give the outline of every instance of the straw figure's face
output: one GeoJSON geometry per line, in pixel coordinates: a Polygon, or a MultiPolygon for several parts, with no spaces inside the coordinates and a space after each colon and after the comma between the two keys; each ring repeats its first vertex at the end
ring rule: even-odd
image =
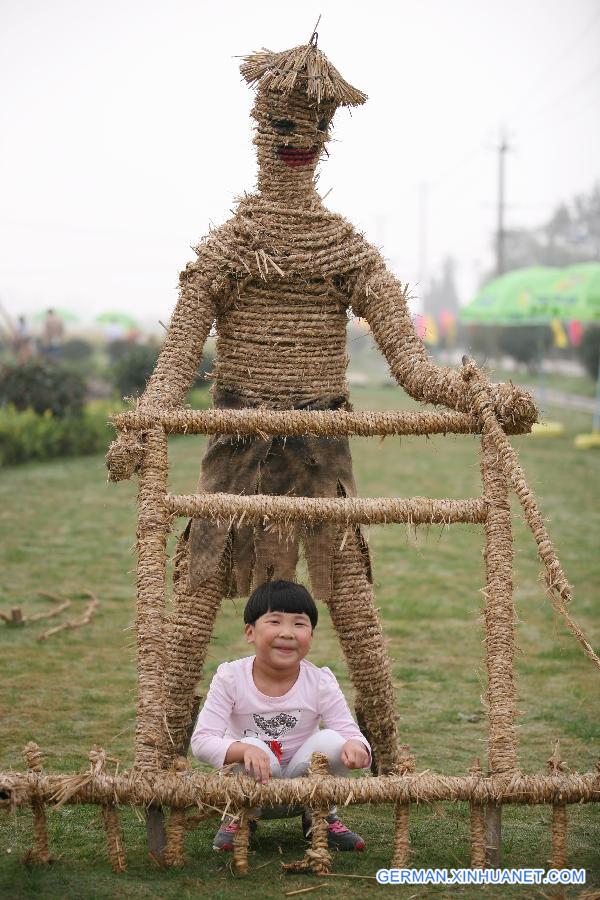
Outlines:
{"type": "Polygon", "coordinates": [[[240,69],[245,80],[257,87],[257,98],[252,113],[257,125],[254,141],[258,149],[259,174],[258,179],[259,191],[279,203],[292,202],[306,203],[308,194],[314,186],[315,169],[328,137],[328,130],[335,111],[339,106],[356,106],[366,101],[366,95],[346,82],[317,47],[318,36],[315,31],[309,43],[277,53],[265,49],[245,57],[240,69]]]}
{"type": "Polygon", "coordinates": [[[335,109],[335,104],[325,102],[318,104],[308,99],[300,90],[288,96],[277,96],[273,94],[258,98],[253,111],[253,115],[257,123],[255,142],[258,148],[259,161],[262,165],[272,163],[278,167],[280,163],[287,168],[309,168],[314,171],[329,135],[329,129],[335,109]]]}
{"type": "Polygon", "coordinates": [[[260,92],[252,112],[256,125],[255,143],[259,162],[259,181],[261,189],[271,192],[277,188],[292,189],[301,187],[308,188],[313,182],[316,166],[324,151],[336,105],[331,102],[316,103],[308,98],[305,93],[298,90],[288,95],[260,92]]]}

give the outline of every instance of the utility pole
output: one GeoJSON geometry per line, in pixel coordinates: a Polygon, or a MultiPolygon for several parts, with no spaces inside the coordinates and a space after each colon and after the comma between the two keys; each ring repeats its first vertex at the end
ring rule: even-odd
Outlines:
{"type": "Polygon", "coordinates": [[[497,149],[498,155],[498,184],[497,217],[496,258],[496,273],[498,277],[503,274],[505,270],[505,230],[504,223],[505,201],[505,162],[506,154],[510,148],[508,142],[505,132],[501,130],[497,149]]]}

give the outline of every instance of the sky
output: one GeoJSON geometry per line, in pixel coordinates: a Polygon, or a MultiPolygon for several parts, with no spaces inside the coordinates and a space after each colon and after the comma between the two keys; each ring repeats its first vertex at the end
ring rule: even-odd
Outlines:
{"type": "Polygon", "coordinates": [[[319,46],[347,80],[370,96],[364,107],[337,112],[329,159],[321,165],[318,187],[329,208],[346,216],[382,249],[397,277],[410,283],[417,298],[448,256],[455,257],[460,301],[467,302],[493,261],[492,243],[496,220],[498,136],[504,128],[511,148],[506,160],[506,227],[533,226],[547,218],[557,204],[591,188],[600,175],[600,0],[371,0],[358,4],[332,0],[302,3],[183,0],[0,0],[0,303],[14,317],[54,306],[74,311],[84,323],[105,310],[127,311],[148,327],[168,319],[175,303],[178,273],[193,256],[190,247],[213,225],[225,221],[239,195],[254,188],[256,171],[249,114],[253,93],[239,76],[239,56],[265,46],[275,51],[307,42],[320,13],[319,46]]]}

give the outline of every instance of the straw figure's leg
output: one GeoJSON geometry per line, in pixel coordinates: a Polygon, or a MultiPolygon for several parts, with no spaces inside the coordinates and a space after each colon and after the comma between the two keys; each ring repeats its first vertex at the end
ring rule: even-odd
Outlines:
{"type": "Polygon", "coordinates": [[[357,694],[356,703],[364,721],[380,773],[390,773],[398,763],[399,755],[394,692],[390,664],[384,637],[367,571],[367,566],[359,534],[351,527],[344,533],[343,528],[338,536],[334,558],[332,597],[328,603],[332,621],[339,638],[357,694]]]}
{"type": "Polygon", "coordinates": [[[169,755],[173,758],[187,753],[192,722],[194,701],[193,691],[201,675],[216,616],[229,581],[230,561],[230,548],[228,543],[216,572],[195,592],[190,592],[188,582],[189,548],[187,531],[179,538],[175,555],[173,613],[171,617],[167,643],[165,682],[165,705],[169,744],[169,755]]]}

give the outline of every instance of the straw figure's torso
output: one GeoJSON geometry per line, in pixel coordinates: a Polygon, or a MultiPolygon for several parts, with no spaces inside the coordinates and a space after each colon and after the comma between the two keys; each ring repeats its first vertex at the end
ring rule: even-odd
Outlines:
{"type": "Polygon", "coordinates": [[[229,307],[217,313],[216,334],[215,384],[217,388],[232,391],[248,401],[248,405],[259,403],[273,408],[306,405],[332,397],[342,397],[346,392],[346,341],[347,305],[344,297],[331,279],[311,275],[307,278],[280,278],[276,284],[249,279],[240,295],[229,307]]]}
{"type": "MultiPolygon", "coordinates": [[[[244,198],[232,219],[210,234],[197,249],[199,258],[182,273],[183,291],[193,294],[195,283],[212,278],[210,290],[216,327],[213,400],[216,406],[321,409],[348,408],[346,333],[350,303],[349,284],[369,261],[373,263],[378,255],[343,218],[326,210],[315,193],[310,194],[311,204],[291,209],[255,195],[244,198]]],[[[227,436],[213,437],[203,462],[200,490],[316,496],[355,495],[348,439],[304,436],[286,440],[267,438],[239,441],[227,436]]],[[[264,529],[220,527],[203,520],[193,521],[190,534],[190,580],[197,587],[216,569],[228,538],[232,534],[233,592],[246,593],[252,584],[270,577],[294,578],[300,538],[304,544],[314,594],[327,599],[331,592],[332,557],[336,528],[328,524],[285,532],[285,537],[264,529]]]]}
{"type": "Polygon", "coordinates": [[[321,206],[302,210],[285,210],[256,196],[242,200],[236,215],[198,247],[199,258],[186,275],[193,278],[193,269],[218,272],[214,311],[216,319],[216,356],[214,372],[216,390],[236,393],[249,402],[276,408],[297,407],[347,396],[346,328],[350,303],[348,288],[350,278],[379,256],[344,219],[321,206]]]}

